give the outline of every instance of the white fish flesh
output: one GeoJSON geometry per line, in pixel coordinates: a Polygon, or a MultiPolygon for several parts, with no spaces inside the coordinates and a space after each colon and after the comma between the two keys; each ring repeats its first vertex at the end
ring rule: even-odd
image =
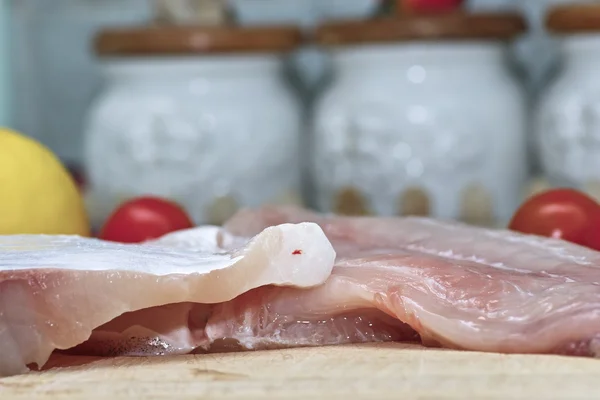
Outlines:
{"type": "Polygon", "coordinates": [[[21,235],[0,237],[0,376],[24,372],[30,364],[43,365],[55,349],[83,349],[91,343],[105,353],[156,354],[173,354],[190,352],[197,347],[207,346],[207,338],[204,332],[205,317],[210,309],[209,305],[228,301],[252,289],[269,285],[307,288],[322,284],[330,275],[335,257],[335,252],[319,226],[312,223],[284,224],[266,229],[250,239],[235,237],[215,227],[203,227],[172,234],[156,241],[138,245],[117,244],[94,239],[66,236],[21,235]],[[104,326],[88,343],[93,329],[104,326]],[[119,331],[119,322],[124,320],[127,326],[119,331]]]}

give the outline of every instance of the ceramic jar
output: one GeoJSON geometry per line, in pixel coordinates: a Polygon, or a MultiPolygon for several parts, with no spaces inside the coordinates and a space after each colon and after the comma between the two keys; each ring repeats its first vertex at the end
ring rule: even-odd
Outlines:
{"type": "Polygon", "coordinates": [[[322,95],[315,111],[313,135],[313,180],[316,206],[322,210],[346,214],[419,215],[462,220],[479,225],[492,225],[506,221],[518,205],[526,175],[525,107],[523,92],[507,68],[507,42],[525,30],[525,22],[517,15],[476,14],[455,16],[421,16],[362,22],[347,22],[323,25],[318,32],[319,43],[331,50],[336,76],[331,86],[322,95]]]}
{"type": "Polygon", "coordinates": [[[266,203],[287,203],[299,201],[300,173],[299,162],[300,108],[283,80],[283,53],[292,50],[300,42],[300,33],[294,28],[179,28],[147,28],[106,31],[99,36],[97,44],[107,85],[91,109],[85,139],[86,166],[90,188],[89,195],[90,211],[97,223],[101,222],[118,203],[133,196],[151,194],[170,198],[185,206],[197,223],[219,224],[242,206],[256,206],[266,203]]]}
{"type": "Polygon", "coordinates": [[[550,11],[547,20],[548,29],[560,39],[560,47],[563,63],[559,73],[545,92],[539,103],[535,118],[535,132],[542,168],[552,186],[569,186],[585,190],[600,200],[600,5],[559,6],[550,11]]]}

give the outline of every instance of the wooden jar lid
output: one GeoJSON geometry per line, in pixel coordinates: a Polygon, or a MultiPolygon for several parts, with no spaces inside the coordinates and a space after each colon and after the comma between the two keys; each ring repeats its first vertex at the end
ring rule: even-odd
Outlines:
{"type": "Polygon", "coordinates": [[[476,13],[457,12],[448,14],[420,15],[401,16],[363,21],[328,23],[321,26],[317,31],[317,41],[324,45],[346,45],[379,42],[414,41],[419,40],[509,40],[527,31],[527,23],[521,15],[512,13],[476,13]]]}
{"type": "Polygon", "coordinates": [[[600,32],[600,4],[583,4],[566,6],[558,6],[551,9],[547,15],[546,20],[546,25],[549,31],[556,33],[587,33],[600,32]]]}
{"type": "Polygon", "coordinates": [[[100,32],[95,41],[95,48],[97,53],[102,56],[150,56],[183,55],[225,53],[269,53],[286,52],[292,50],[302,43],[302,33],[298,28],[287,26],[247,27],[212,26],[208,27],[160,26],[129,28],[118,28],[108,29],[100,32]]]}

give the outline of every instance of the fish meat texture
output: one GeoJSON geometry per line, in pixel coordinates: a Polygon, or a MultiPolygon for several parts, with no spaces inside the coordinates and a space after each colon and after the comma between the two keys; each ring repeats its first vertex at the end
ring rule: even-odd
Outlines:
{"type": "Polygon", "coordinates": [[[108,356],[142,356],[228,350],[247,350],[389,341],[419,341],[428,346],[441,346],[455,349],[510,353],[537,353],[600,356],[600,253],[564,241],[423,218],[384,218],[323,215],[295,207],[268,207],[240,211],[221,228],[207,227],[172,234],[145,245],[116,245],[90,239],[51,237],[0,237],[0,344],[5,358],[0,358],[0,375],[22,372],[29,363],[43,364],[54,348],[77,354],[108,356]]]}
{"type": "Polygon", "coordinates": [[[217,227],[201,227],[174,233],[157,240],[141,244],[118,244],[95,239],[71,236],[19,235],[0,237],[0,377],[25,372],[30,365],[41,367],[55,349],[94,353],[139,355],[188,353],[198,347],[207,347],[210,343],[204,330],[211,307],[218,303],[229,301],[250,290],[271,285],[307,288],[322,284],[330,275],[336,255],[330,243],[319,226],[313,223],[274,225],[247,237],[236,237],[217,227]]]}
{"type": "Polygon", "coordinates": [[[274,347],[330,345],[355,342],[420,339],[425,345],[486,352],[566,354],[584,356],[600,356],[600,253],[561,240],[468,226],[460,223],[413,217],[402,218],[346,217],[319,214],[293,207],[265,207],[260,209],[240,211],[224,225],[231,234],[248,235],[275,224],[308,221],[319,224],[337,251],[337,260],[331,276],[324,285],[306,290],[287,288],[262,288],[251,291],[231,301],[215,306],[206,328],[208,336],[234,338],[245,348],[254,349],[274,347]]]}

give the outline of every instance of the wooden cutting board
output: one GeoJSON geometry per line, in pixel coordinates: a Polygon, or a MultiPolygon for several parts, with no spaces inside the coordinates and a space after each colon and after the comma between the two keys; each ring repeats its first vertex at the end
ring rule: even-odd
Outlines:
{"type": "Polygon", "coordinates": [[[503,399],[600,399],[600,360],[565,357],[504,355],[424,349],[418,346],[395,344],[380,344],[323,348],[143,359],[136,358],[96,359],[70,357],[60,360],[72,366],[0,379],[0,400],[33,399],[175,399],[345,399],[503,399]]]}

